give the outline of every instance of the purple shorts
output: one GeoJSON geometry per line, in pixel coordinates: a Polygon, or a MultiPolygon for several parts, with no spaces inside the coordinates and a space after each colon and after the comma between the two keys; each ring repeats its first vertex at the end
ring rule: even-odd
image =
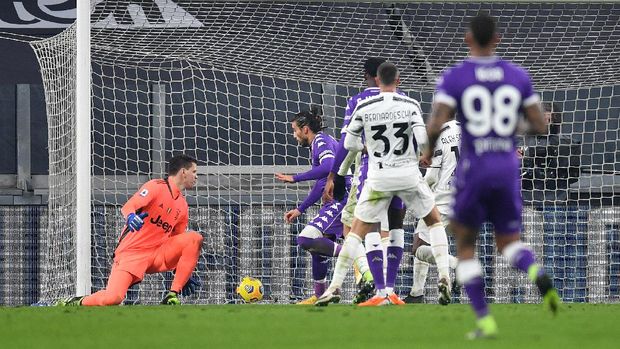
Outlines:
{"type": "Polygon", "coordinates": [[[510,173],[502,175],[484,173],[484,171],[480,171],[475,174],[471,173],[465,178],[456,178],[456,189],[453,206],[453,213],[451,218],[460,223],[474,229],[478,229],[485,221],[489,221],[494,225],[496,233],[505,234],[512,234],[521,230],[521,223],[522,203],[518,173],[515,171],[514,176],[510,173]]]}
{"type": "Polygon", "coordinates": [[[332,203],[323,205],[316,216],[307,224],[314,227],[315,227],[325,235],[333,235],[337,238],[342,237],[343,225],[340,219],[342,210],[346,204],[346,199],[340,202],[332,202],[332,203]]]}

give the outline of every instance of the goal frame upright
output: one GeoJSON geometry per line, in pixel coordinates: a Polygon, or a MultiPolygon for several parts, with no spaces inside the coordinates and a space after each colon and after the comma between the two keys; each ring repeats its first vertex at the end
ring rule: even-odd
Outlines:
{"type": "Polygon", "coordinates": [[[91,88],[90,21],[90,1],[77,1],[76,38],[76,105],[76,143],[75,147],[76,155],[76,217],[76,283],[75,287],[77,295],[86,295],[91,293],[91,177],[91,88]]]}

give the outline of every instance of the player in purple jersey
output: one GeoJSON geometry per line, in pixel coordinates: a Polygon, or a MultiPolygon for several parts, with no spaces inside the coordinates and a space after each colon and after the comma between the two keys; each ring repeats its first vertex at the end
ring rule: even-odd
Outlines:
{"type": "Polygon", "coordinates": [[[445,71],[437,83],[432,116],[428,125],[429,147],[420,162],[429,162],[442,125],[455,115],[462,126],[460,154],[456,172],[455,193],[451,226],[456,238],[459,263],[457,267],[457,281],[464,286],[478,319],[476,330],[468,334],[469,339],[491,337],[497,334],[497,326],[494,319],[489,313],[485,298],[482,265],[474,256],[475,246],[479,228],[485,220],[494,224],[497,249],[513,267],[528,274],[530,280],[538,286],[545,304],[554,314],[557,310],[560,300],[550,278],[536,261],[533,251],[520,241],[521,213],[519,166],[515,148],[515,133],[519,119],[524,114],[534,132],[542,133],[546,131],[538,95],[534,93],[530,77],[526,70],[494,55],[499,39],[494,18],[482,12],[471,20],[465,39],[470,49],[470,57],[459,64],[445,71]]]}
{"type": "MultiPolygon", "coordinates": [[[[334,183],[340,183],[338,172],[351,167],[351,163],[355,160],[356,174],[347,203],[342,212],[343,236],[347,235],[351,228],[353,218],[353,212],[367,177],[368,165],[368,155],[364,153],[358,158],[349,155],[349,151],[344,146],[346,134],[346,128],[350,123],[352,114],[358,104],[370,98],[378,95],[380,91],[377,81],[377,69],[387,59],[376,57],[370,57],[364,63],[363,69],[365,82],[367,86],[363,91],[349,98],[345,112],[343,126],[341,130],[341,137],[337,147],[335,158],[323,193],[323,201],[331,201],[334,196],[333,192],[334,188],[339,189],[334,183]]],[[[395,230],[402,231],[405,209],[400,198],[395,198],[391,204],[388,214],[392,219],[391,220],[386,216],[380,227],[382,239],[382,246],[386,256],[389,243],[389,230],[395,230]]],[[[363,302],[371,296],[374,289],[374,280],[369,270],[364,274],[363,269],[358,281],[360,290],[353,300],[354,305],[363,302]]],[[[337,288],[341,287],[346,274],[340,275],[335,273],[329,286],[337,288]]],[[[366,270],[365,251],[362,247],[355,258],[354,266],[361,264],[366,270]]],[[[387,272],[387,263],[384,263],[384,273],[387,272]]]]}
{"type": "MultiPolygon", "coordinates": [[[[287,212],[284,218],[290,224],[309,207],[319,200],[325,184],[326,178],[333,164],[334,152],[337,142],[334,138],[322,132],[323,128],[322,119],[317,110],[303,111],[295,115],[292,121],[293,135],[301,146],[311,148],[311,161],[312,167],[309,171],[292,176],[279,173],[275,175],[278,180],[289,183],[317,180],[306,199],[296,208],[287,212]]],[[[342,233],[342,224],[340,220],[341,211],[346,203],[346,194],[344,200],[324,202],[319,212],[304,228],[297,238],[298,245],[312,254],[312,271],[314,282],[314,295],[299,304],[314,304],[315,300],[326,290],[326,278],[328,266],[327,261],[329,257],[338,256],[341,246],[334,242],[342,233]]],[[[344,180],[347,191],[350,186],[350,177],[347,176],[344,180]]]]}

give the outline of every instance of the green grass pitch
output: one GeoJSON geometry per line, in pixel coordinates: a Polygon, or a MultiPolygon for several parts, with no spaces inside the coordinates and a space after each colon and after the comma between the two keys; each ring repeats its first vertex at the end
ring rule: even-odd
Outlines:
{"type": "Polygon", "coordinates": [[[0,308],[0,348],[104,348],[109,349],[132,348],[334,348],[503,348],[562,348],[618,348],[620,344],[620,304],[564,304],[558,316],[553,317],[538,304],[490,305],[499,325],[500,335],[497,339],[472,342],[464,341],[464,334],[473,327],[474,316],[468,305],[453,304],[447,307],[435,305],[408,305],[399,307],[361,308],[348,305],[334,305],[324,308],[289,305],[239,305],[166,307],[162,306],[141,306],[61,308],[41,307],[0,308]]]}

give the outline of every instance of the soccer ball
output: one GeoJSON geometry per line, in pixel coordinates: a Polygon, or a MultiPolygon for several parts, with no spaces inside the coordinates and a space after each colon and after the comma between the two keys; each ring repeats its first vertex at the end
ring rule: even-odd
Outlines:
{"type": "Polygon", "coordinates": [[[247,303],[253,303],[262,300],[264,293],[264,289],[261,281],[255,278],[249,277],[244,277],[240,283],[236,290],[237,294],[247,303]]]}

